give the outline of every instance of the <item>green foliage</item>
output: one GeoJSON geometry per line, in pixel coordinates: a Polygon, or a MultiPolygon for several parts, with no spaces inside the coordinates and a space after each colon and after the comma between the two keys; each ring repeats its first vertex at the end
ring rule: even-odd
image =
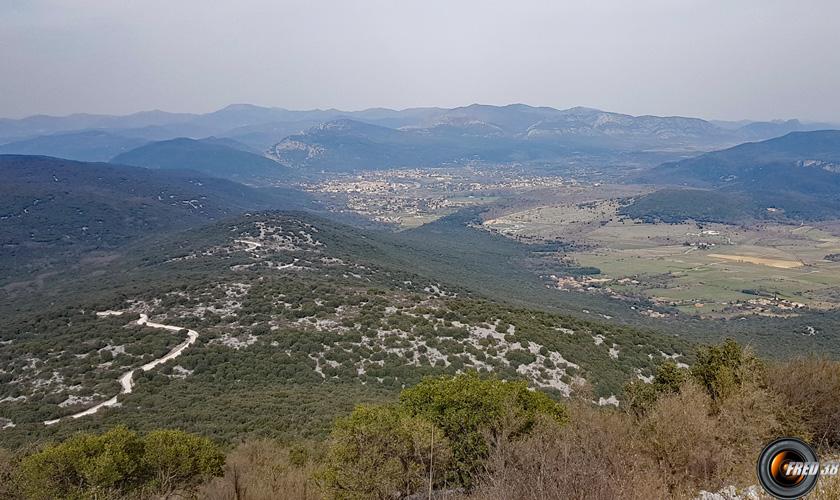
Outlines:
{"type": "Polygon", "coordinates": [[[102,434],[79,434],[61,443],[47,446],[42,450],[23,459],[17,473],[18,482],[25,497],[35,499],[70,498],[97,498],[123,495],[134,492],[142,492],[164,494],[187,486],[196,479],[221,474],[224,459],[219,449],[207,439],[178,431],[157,431],[143,437],[121,426],[102,434]]]}
{"type": "Polygon", "coordinates": [[[0,280],[4,285],[14,277],[28,275],[31,280],[43,269],[64,269],[78,263],[78,256],[92,249],[101,250],[114,248],[151,233],[176,230],[249,210],[302,207],[309,203],[309,196],[296,190],[267,190],[248,187],[234,182],[192,172],[174,171],[154,171],[144,168],[96,163],[87,163],[49,157],[12,155],[0,157],[0,175],[5,180],[0,186],[0,214],[28,213],[26,217],[11,217],[3,221],[2,246],[0,250],[0,280]],[[184,201],[202,200],[202,210],[196,210],[184,201]],[[160,193],[171,193],[172,197],[161,197],[160,193]]]}
{"type": "Polygon", "coordinates": [[[288,450],[288,457],[289,463],[293,466],[300,467],[304,465],[308,462],[309,458],[309,451],[304,447],[300,445],[295,445],[288,450]]]}
{"type": "Polygon", "coordinates": [[[674,393],[678,392],[683,383],[689,378],[689,374],[688,370],[679,367],[672,361],[668,361],[659,366],[653,380],[653,385],[658,393],[674,393]]]}
{"type": "Polygon", "coordinates": [[[676,162],[665,163],[643,174],[641,181],[652,181],[657,184],[682,185],[713,188],[713,191],[697,192],[673,190],[664,197],[653,192],[654,203],[646,201],[643,206],[630,207],[641,215],[658,206],[676,211],[676,216],[688,211],[692,218],[702,217],[706,220],[736,221],[746,214],[758,218],[781,218],[797,220],[835,219],[840,211],[840,200],[836,195],[840,181],[840,175],[828,169],[802,167],[800,162],[818,160],[833,164],[840,156],[840,132],[833,130],[797,132],[760,142],[746,143],[727,149],[708,153],[676,162]],[[766,207],[778,208],[779,212],[767,212],[766,207]]]}
{"type": "Polygon", "coordinates": [[[745,351],[737,342],[728,339],[719,345],[698,348],[696,361],[691,370],[692,377],[706,390],[714,402],[724,399],[738,388],[761,369],[761,362],[749,352],[745,351]]]}
{"type": "Polygon", "coordinates": [[[216,140],[197,140],[186,138],[178,138],[169,140],[149,143],[123,153],[113,158],[112,163],[150,168],[173,169],[187,169],[213,176],[252,184],[277,180],[289,175],[288,169],[263,156],[231,147],[216,140]]]}
{"type": "Polygon", "coordinates": [[[325,489],[333,499],[382,499],[407,496],[415,492],[430,481],[441,478],[450,458],[449,444],[440,429],[424,418],[410,415],[401,408],[394,406],[368,406],[360,405],[348,417],[338,420],[331,435],[331,443],[325,469],[320,478],[325,489]]]}
{"type": "Polygon", "coordinates": [[[638,416],[642,415],[657,401],[657,393],[654,386],[637,379],[631,381],[626,384],[623,390],[622,406],[629,412],[638,416]]]}
{"type": "Polygon", "coordinates": [[[548,397],[545,393],[528,390],[526,382],[507,382],[492,378],[481,378],[474,371],[465,375],[426,379],[416,386],[402,391],[399,404],[413,415],[418,415],[428,419],[441,429],[452,444],[453,454],[453,466],[450,472],[456,482],[468,487],[472,485],[474,476],[479,470],[493,443],[527,434],[535,423],[537,416],[543,414],[564,423],[568,418],[566,408],[548,397]]]}
{"type": "Polygon", "coordinates": [[[528,364],[533,363],[537,359],[535,355],[525,350],[520,349],[516,350],[511,350],[507,352],[506,357],[509,362],[514,369],[523,364],[528,364]]]}
{"type": "Polygon", "coordinates": [[[112,495],[120,491],[130,491],[138,485],[136,479],[140,470],[143,447],[141,438],[135,433],[123,427],[118,427],[100,435],[80,434],[60,444],[49,446],[39,452],[25,458],[20,465],[19,482],[26,497],[36,499],[63,498],[83,498],[112,495]]]}
{"type": "MultiPolygon", "coordinates": [[[[11,381],[0,385],[0,398],[13,398],[0,406],[0,417],[17,425],[0,433],[0,445],[15,447],[36,437],[63,438],[77,431],[100,431],[120,423],[145,432],[159,426],[176,426],[226,441],[242,437],[325,437],[334,418],[350,411],[355,404],[395,400],[401,388],[417,384],[426,376],[454,375],[467,370],[491,371],[508,380],[530,379],[531,387],[547,387],[579,375],[591,383],[597,397],[620,393],[621,384],[637,370],[650,370],[659,351],[691,356],[691,347],[681,339],[488,300],[477,300],[464,290],[405,270],[426,257],[381,235],[366,233],[307,215],[270,213],[236,218],[219,224],[155,240],[155,248],[142,245],[97,278],[97,295],[74,286],[59,296],[62,280],[50,286],[56,305],[45,310],[20,310],[6,316],[0,341],[11,341],[0,353],[0,367],[11,381]],[[134,326],[124,328],[133,315],[97,318],[93,311],[130,309],[137,301],[153,305],[152,317],[167,315],[166,322],[198,330],[201,338],[174,361],[137,375],[134,392],[119,397],[125,407],[105,409],[92,418],[62,421],[60,426],[45,428],[41,422],[76,412],[120,391],[116,379],[124,371],[157,357],[182,340],[184,335],[134,326]],[[288,249],[258,257],[242,249],[207,256],[231,244],[231,238],[260,236],[259,224],[277,225],[288,236],[317,232],[318,252],[288,249]],[[287,271],[257,267],[258,263],[289,264],[296,261],[299,268],[287,271]],[[610,344],[622,352],[616,360],[609,355],[610,344]],[[445,294],[429,292],[433,283],[439,283],[445,294]],[[55,371],[64,379],[45,386],[55,371]],[[227,342],[231,339],[248,342],[233,349],[227,342]],[[515,370],[523,364],[532,364],[526,375],[515,370]],[[593,345],[592,336],[604,336],[603,345],[593,345]],[[491,334],[497,324],[504,333],[497,338],[491,334]],[[58,406],[70,398],[78,404],[58,406]],[[125,354],[112,349],[124,345],[125,354]]],[[[494,258],[516,261],[516,255],[505,253],[494,258]]],[[[498,245],[515,250],[502,238],[498,245]]],[[[476,231],[474,237],[484,239],[484,232],[476,231]]],[[[0,312],[13,310],[0,303],[0,312]]]]}
{"type": "Polygon", "coordinates": [[[205,437],[176,430],[156,430],[144,437],[144,451],[142,465],[151,478],[150,485],[154,492],[162,494],[187,485],[199,478],[218,476],[223,473],[224,458],[219,449],[212,441],[205,437]]]}
{"type": "Polygon", "coordinates": [[[639,197],[627,205],[619,209],[619,214],[633,219],[639,219],[649,223],[661,222],[678,224],[688,220],[708,222],[735,223],[758,217],[761,209],[745,197],[737,194],[694,189],[663,189],[639,197]]]}
{"type": "Polygon", "coordinates": [[[704,389],[713,404],[718,405],[747,384],[763,385],[764,369],[763,363],[749,351],[742,348],[735,340],[727,339],[724,343],[699,348],[696,355],[696,361],[690,370],[680,368],[672,361],[665,362],[658,367],[651,384],[636,379],[625,385],[624,392],[625,405],[631,413],[639,415],[644,413],[663,395],[679,393],[686,382],[692,381],[704,389]]]}
{"type": "Polygon", "coordinates": [[[678,393],[681,387],[689,378],[690,374],[687,369],[679,368],[672,360],[658,366],[651,384],[638,379],[632,381],[624,386],[624,405],[629,412],[639,416],[645,413],[657,400],[660,395],[678,393]]]}

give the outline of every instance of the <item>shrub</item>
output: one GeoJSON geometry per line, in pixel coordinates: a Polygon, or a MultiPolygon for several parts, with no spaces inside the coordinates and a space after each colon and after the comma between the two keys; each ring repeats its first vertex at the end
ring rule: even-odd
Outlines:
{"type": "Polygon", "coordinates": [[[707,487],[713,490],[714,480],[724,454],[717,436],[720,431],[709,411],[710,401],[704,389],[696,384],[686,384],[680,392],[657,400],[645,416],[641,426],[645,439],[645,452],[668,471],[670,487],[674,489],[688,489],[692,486],[707,487]]]}
{"type": "Polygon", "coordinates": [[[123,427],[118,427],[100,435],[80,434],[60,444],[49,446],[39,452],[24,458],[19,469],[19,482],[25,495],[30,498],[40,499],[61,498],[80,498],[90,496],[112,496],[119,492],[131,491],[140,486],[140,470],[143,445],[139,435],[123,427]]]}
{"type": "Polygon", "coordinates": [[[698,349],[696,362],[691,369],[692,378],[704,387],[714,402],[725,398],[739,387],[746,381],[754,381],[760,378],[762,369],[761,362],[750,352],[744,349],[734,341],[728,339],[719,345],[706,347],[698,349]]]}
{"type": "Polygon", "coordinates": [[[658,367],[653,381],[653,385],[658,393],[674,393],[679,392],[680,388],[688,379],[690,374],[688,370],[680,368],[672,361],[667,361],[658,367]]]}
{"type": "Polygon", "coordinates": [[[77,498],[122,496],[134,493],[153,494],[167,494],[177,489],[190,488],[200,478],[220,474],[224,458],[218,448],[207,439],[179,431],[155,431],[144,438],[120,425],[102,434],[79,434],[61,443],[47,446],[40,451],[26,457],[21,462],[17,477],[23,493],[27,498],[77,498]]]}
{"type": "Polygon", "coordinates": [[[511,350],[506,353],[506,358],[510,363],[512,367],[517,368],[521,365],[526,364],[530,364],[536,361],[536,356],[530,352],[525,350],[520,349],[518,350],[511,350]]]}
{"type": "Polygon", "coordinates": [[[660,394],[672,394],[678,392],[683,384],[689,379],[689,371],[678,367],[673,361],[668,361],[658,367],[651,384],[637,379],[625,385],[624,390],[624,404],[628,411],[638,416],[644,414],[653,404],[660,394]]]}
{"type": "Polygon", "coordinates": [[[769,366],[767,380],[771,392],[782,396],[790,411],[796,413],[796,417],[801,421],[805,431],[811,435],[816,444],[826,447],[835,447],[840,446],[840,391],[840,363],[824,358],[804,358],[769,366]]]}
{"type": "Polygon", "coordinates": [[[642,416],[656,401],[658,396],[655,385],[637,379],[627,383],[624,387],[624,391],[622,405],[627,411],[637,416],[642,416]]]}
{"type": "Polygon", "coordinates": [[[16,465],[20,459],[14,453],[6,449],[0,448],[0,498],[10,499],[19,497],[17,486],[15,479],[16,473],[16,465]]]}
{"type": "Polygon", "coordinates": [[[449,444],[441,431],[426,419],[410,415],[396,406],[361,406],[357,407],[350,416],[337,422],[332,433],[325,469],[320,476],[322,485],[331,498],[344,499],[390,498],[410,495],[435,478],[442,478],[450,459],[449,444]]]}
{"type": "Polygon", "coordinates": [[[313,500],[322,498],[314,479],[317,466],[311,458],[319,455],[318,449],[299,445],[289,448],[269,439],[242,443],[235,448],[227,455],[224,476],[215,478],[200,486],[196,493],[198,498],[209,500],[228,500],[240,498],[251,500],[275,500],[281,491],[283,498],[299,500],[313,500]]]}
{"type": "Polygon", "coordinates": [[[540,418],[531,435],[494,449],[487,460],[487,472],[480,476],[479,485],[471,498],[477,500],[505,498],[518,498],[635,499],[668,498],[667,488],[662,475],[656,473],[658,464],[641,452],[637,429],[629,417],[619,412],[596,409],[584,404],[572,406],[570,422],[566,425],[559,425],[555,420],[540,418]]]}
{"type": "Polygon", "coordinates": [[[492,378],[481,378],[475,371],[463,375],[449,377],[427,378],[414,387],[403,390],[400,396],[400,405],[411,414],[423,417],[439,427],[452,444],[453,463],[450,472],[454,482],[469,488],[473,482],[473,477],[480,469],[492,446],[507,440],[528,435],[539,415],[545,415],[562,424],[568,420],[566,407],[549,398],[545,393],[528,390],[526,382],[507,382],[492,378]]]}
{"type": "Polygon", "coordinates": [[[770,440],[781,435],[797,435],[797,431],[778,417],[787,411],[782,399],[752,382],[742,384],[723,401],[714,402],[704,388],[695,382],[690,381],[682,385],[679,392],[661,395],[641,421],[646,452],[663,466],[671,488],[677,493],[684,494],[700,488],[712,491],[734,484],[745,486],[755,481],[755,460],[762,447],[770,440]]]}
{"type": "Polygon", "coordinates": [[[691,381],[697,384],[705,390],[714,405],[719,405],[727,398],[741,389],[744,385],[761,386],[764,380],[765,370],[763,363],[748,350],[744,349],[733,340],[726,340],[722,344],[698,348],[696,363],[688,370],[680,368],[671,360],[659,365],[651,385],[639,380],[634,380],[624,386],[624,397],[625,407],[632,413],[639,416],[645,413],[661,395],[678,393],[685,383],[691,381]]]}
{"type": "Polygon", "coordinates": [[[215,444],[207,438],[177,430],[158,430],[150,433],[144,438],[143,467],[150,478],[149,483],[150,488],[154,493],[162,494],[193,485],[202,478],[218,476],[223,474],[224,456],[215,444]]]}

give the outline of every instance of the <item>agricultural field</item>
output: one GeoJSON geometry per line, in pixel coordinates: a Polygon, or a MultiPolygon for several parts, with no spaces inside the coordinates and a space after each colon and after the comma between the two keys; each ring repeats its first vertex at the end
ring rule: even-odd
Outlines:
{"type": "Polygon", "coordinates": [[[840,263],[826,257],[840,252],[840,234],[836,224],[798,225],[764,222],[740,225],[688,222],[676,224],[650,223],[629,219],[618,214],[620,200],[602,198],[582,202],[577,200],[532,207],[486,219],[483,228],[521,241],[534,242],[557,241],[567,244],[566,258],[580,265],[600,269],[600,274],[587,276],[551,276],[558,289],[600,293],[616,298],[645,299],[657,307],[639,312],[647,315],[658,316],[681,313],[711,317],[734,317],[751,314],[768,316],[789,317],[805,309],[824,310],[840,307],[840,263]]]}

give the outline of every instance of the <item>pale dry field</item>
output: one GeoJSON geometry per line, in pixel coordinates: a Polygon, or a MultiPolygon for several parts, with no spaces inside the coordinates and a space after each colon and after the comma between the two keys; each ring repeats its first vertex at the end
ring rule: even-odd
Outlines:
{"type": "Polygon", "coordinates": [[[649,224],[620,219],[617,215],[618,203],[611,200],[598,200],[591,203],[559,203],[498,215],[484,223],[486,228],[527,241],[556,240],[576,243],[582,250],[567,254],[581,265],[598,267],[603,272],[601,277],[615,280],[608,287],[617,294],[645,296],[686,311],[714,314],[739,301],[762,301],[756,295],[775,297],[791,304],[803,304],[820,309],[840,307],[840,263],[825,261],[826,254],[840,253],[840,224],[826,224],[819,227],[763,223],[748,227],[736,225],[683,223],[679,224],[649,224]]]}
{"type": "Polygon", "coordinates": [[[721,254],[711,253],[707,257],[722,259],[742,263],[748,263],[786,269],[801,267],[804,265],[801,261],[796,261],[755,257],[740,255],[721,254]]]}

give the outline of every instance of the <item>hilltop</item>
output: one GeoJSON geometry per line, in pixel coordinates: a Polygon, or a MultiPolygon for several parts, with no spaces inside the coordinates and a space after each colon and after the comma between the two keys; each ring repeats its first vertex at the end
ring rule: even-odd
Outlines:
{"type": "Polygon", "coordinates": [[[179,138],[170,140],[149,143],[111,158],[112,163],[150,168],[192,170],[206,175],[254,184],[265,184],[288,176],[288,171],[281,165],[263,156],[247,151],[247,146],[241,145],[230,139],[221,139],[211,138],[200,140],[185,138],[179,138]]]}
{"type": "Polygon", "coordinates": [[[689,218],[714,221],[735,222],[751,219],[821,220],[840,217],[840,201],[836,195],[840,188],[840,131],[826,130],[809,132],[793,132],[782,137],[754,143],[747,143],[680,161],[663,164],[642,175],[637,181],[665,185],[674,185],[715,190],[705,195],[698,191],[686,191],[684,197],[674,196],[674,191],[659,191],[639,199],[623,213],[639,218],[654,215],[664,220],[682,220],[689,218]],[[713,217],[702,214],[708,205],[715,207],[713,217]]]}
{"type": "Polygon", "coordinates": [[[42,272],[51,266],[52,258],[62,260],[92,250],[112,250],[132,240],[155,233],[195,226],[249,210],[303,207],[310,203],[306,194],[286,189],[256,189],[229,181],[187,171],[156,171],[142,168],[102,163],[89,163],[39,156],[0,155],[0,175],[5,179],[0,188],[0,225],[3,235],[0,262],[4,278],[42,272]]]}

